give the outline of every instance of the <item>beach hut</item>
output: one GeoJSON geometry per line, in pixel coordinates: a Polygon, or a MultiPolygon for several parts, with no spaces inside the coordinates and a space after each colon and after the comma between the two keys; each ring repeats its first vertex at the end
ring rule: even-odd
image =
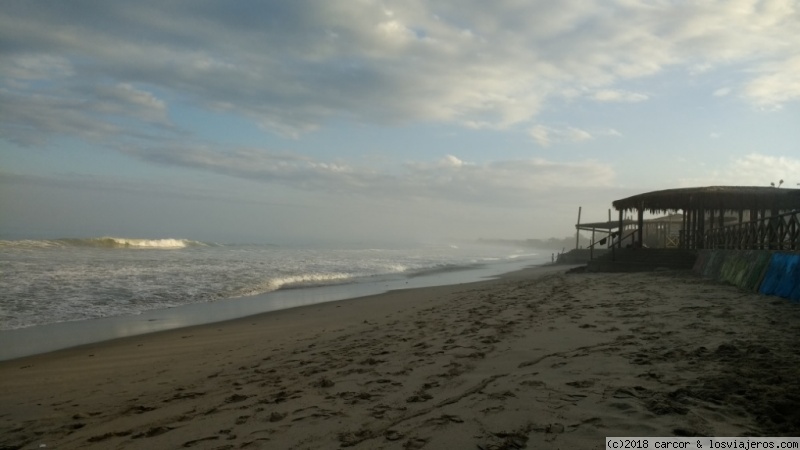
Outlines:
{"type": "Polygon", "coordinates": [[[670,213],[673,221],[678,214],[681,222],[677,247],[685,249],[720,248],[739,249],[775,249],[800,250],[800,189],[790,189],[771,187],[733,186],[711,186],[662,190],[640,194],[611,202],[613,206],[619,213],[618,229],[623,231],[621,238],[614,242],[621,247],[624,242],[632,242],[633,247],[646,245],[644,213],[670,213]],[[624,213],[636,211],[636,225],[632,227],[623,219],[624,213]]]}

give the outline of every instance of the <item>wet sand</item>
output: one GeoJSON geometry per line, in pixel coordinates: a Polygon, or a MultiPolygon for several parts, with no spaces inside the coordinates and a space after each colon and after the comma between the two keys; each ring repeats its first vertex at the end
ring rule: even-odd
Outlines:
{"type": "Polygon", "coordinates": [[[200,448],[205,449],[284,448],[438,449],[603,448],[605,436],[688,436],[800,435],[800,308],[783,299],[759,296],[678,271],[626,274],[566,274],[563,268],[547,267],[512,273],[498,280],[391,292],[380,295],[281,311],[232,321],[133,337],[0,363],[0,448],[200,448]]]}

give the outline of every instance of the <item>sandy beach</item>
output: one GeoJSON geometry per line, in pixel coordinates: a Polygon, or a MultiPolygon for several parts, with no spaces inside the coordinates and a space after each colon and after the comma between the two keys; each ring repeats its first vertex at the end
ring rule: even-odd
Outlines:
{"type": "Polygon", "coordinates": [[[800,435],[800,308],[783,299],[756,295],[680,271],[616,274],[567,273],[563,267],[531,268],[490,281],[392,292],[375,296],[297,308],[236,320],[133,337],[0,363],[0,449],[166,448],[431,449],[603,448],[605,436],[685,436],[800,435]]]}

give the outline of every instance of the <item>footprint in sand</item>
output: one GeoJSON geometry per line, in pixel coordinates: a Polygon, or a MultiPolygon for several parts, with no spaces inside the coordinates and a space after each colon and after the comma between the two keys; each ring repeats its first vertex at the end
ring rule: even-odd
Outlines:
{"type": "Polygon", "coordinates": [[[208,436],[210,437],[206,437],[188,441],[181,446],[186,447],[191,447],[197,444],[205,441],[214,440],[218,440],[220,436],[208,436]]]}
{"type": "Polygon", "coordinates": [[[157,436],[168,432],[174,429],[173,427],[165,427],[159,426],[157,427],[153,427],[149,428],[146,432],[138,433],[132,436],[132,439],[149,438],[157,436]]]}
{"type": "Polygon", "coordinates": [[[93,436],[87,439],[87,442],[93,443],[97,442],[101,442],[114,437],[123,437],[131,435],[133,431],[127,430],[123,431],[107,433],[100,435],[93,436]]]}
{"type": "Polygon", "coordinates": [[[430,425],[443,426],[452,423],[462,423],[465,421],[459,417],[460,416],[444,414],[438,417],[429,419],[425,421],[425,425],[430,425]]]}
{"type": "Polygon", "coordinates": [[[411,396],[406,399],[406,402],[409,403],[425,402],[432,399],[434,397],[433,396],[425,392],[421,391],[411,396]]]}
{"type": "Polygon", "coordinates": [[[594,386],[595,382],[595,380],[588,379],[590,380],[582,380],[570,382],[565,383],[566,385],[578,388],[588,388],[594,386]]]}
{"type": "Polygon", "coordinates": [[[414,450],[423,448],[427,443],[429,439],[417,438],[412,438],[404,443],[403,448],[407,450],[414,450]]]}

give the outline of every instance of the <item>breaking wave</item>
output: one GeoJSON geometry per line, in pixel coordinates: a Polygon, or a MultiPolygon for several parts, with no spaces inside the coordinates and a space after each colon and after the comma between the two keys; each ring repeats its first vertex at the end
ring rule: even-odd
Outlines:
{"type": "Polygon", "coordinates": [[[0,248],[31,248],[29,249],[44,248],[84,247],[99,248],[117,248],[140,249],[178,249],[195,246],[206,246],[210,245],[199,241],[184,239],[166,238],[156,239],[134,238],[106,237],[100,237],[96,238],[72,238],[37,240],[0,240],[0,248]]]}
{"type": "Polygon", "coordinates": [[[244,289],[238,291],[233,294],[234,297],[256,295],[277,290],[337,284],[352,282],[360,276],[347,273],[305,273],[271,278],[254,286],[244,289]]]}

